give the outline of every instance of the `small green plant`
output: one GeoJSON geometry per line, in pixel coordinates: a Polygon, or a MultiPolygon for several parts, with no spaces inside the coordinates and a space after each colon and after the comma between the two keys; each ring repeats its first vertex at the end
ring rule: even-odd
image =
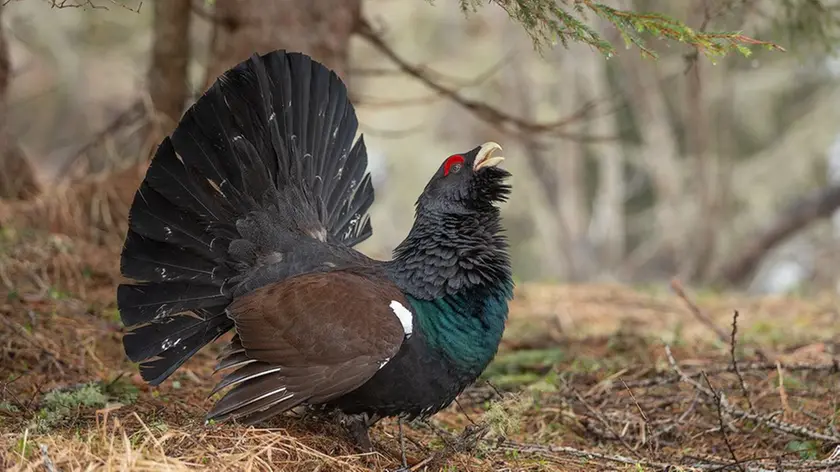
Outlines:
{"type": "Polygon", "coordinates": [[[35,451],[35,444],[31,441],[27,440],[27,434],[24,434],[16,443],[14,447],[14,453],[19,455],[25,459],[31,458],[35,451]]]}
{"type": "Polygon", "coordinates": [[[121,376],[119,376],[109,383],[105,384],[102,391],[112,400],[124,404],[132,404],[137,400],[139,393],[139,389],[126,378],[121,376]]]}
{"type": "Polygon", "coordinates": [[[787,443],[786,450],[796,453],[804,460],[814,460],[819,458],[819,445],[814,441],[800,441],[794,440],[787,443]]]}

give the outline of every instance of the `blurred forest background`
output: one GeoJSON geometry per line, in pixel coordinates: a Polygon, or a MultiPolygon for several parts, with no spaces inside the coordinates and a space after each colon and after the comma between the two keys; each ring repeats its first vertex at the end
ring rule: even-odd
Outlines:
{"type": "Polygon", "coordinates": [[[413,222],[413,201],[444,157],[490,140],[500,143],[514,176],[512,200],[504,209],[518,279],[567,282],[606,281],[645,284],[676,276],[692,284],[775,292],[840,288],[840,72],[835,48],[840,2],[801,0],[618,0],[607,3],[614,7],[666,13],[697,29],[736,31],[780,44],[787,52],[755,48],[749,57],[735,54],[712,61],[690,47],[655,39],[648,43],[659,59],[644,58],[637,47],[626,48],[614,27],[594,16],[589,24],[619,47],[610,59],[591,46],[572,43],[537,49],[528,33],[497,5],[481,5],[465,13],[456,1],[356,0],[225,0],[107,1],[6,0],[2,7],[3,44],[0,48],[0,93],[4,110],[0,196],[7,200],[0,222],[20,218],[98,243],[119,225],[152,150],[185,109],[221,72],[255,52],[281,48],[303,51],[331,66],[348,82],[368,146],[377,197],[372,216],[375,235],[361,247],[370,255],[387,258],[413,222]]]}

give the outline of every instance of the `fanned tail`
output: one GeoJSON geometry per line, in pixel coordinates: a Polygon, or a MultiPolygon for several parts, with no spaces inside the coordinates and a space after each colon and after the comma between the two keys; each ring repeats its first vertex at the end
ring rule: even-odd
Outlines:
{"type": "MultiPolygon", "coordinates": [[[[143,379],[158,385],[200,349],[234,327],[224,311],[235,293],[255,289],[255,274],[272,265],[283,264],[298,245],[308,242],[353,246],[368,238],[372,231],[367,212],[374,198],[363,137],[355,141],[358,123],[344,85],[334,73],[304,54],[277,51],[261,56],[255,55],[225,73],[185,114],[173,134],[162,142],[134,199],[129,216],[129,228],[121,258],[122,274],[139,282],[119,286],[117,297],[122,320],[130,330],[123,340],[127,356],[140,364],[143,379]]],[[[295,273],[290,268],[269,272],[274,279],[295,273]]]]}

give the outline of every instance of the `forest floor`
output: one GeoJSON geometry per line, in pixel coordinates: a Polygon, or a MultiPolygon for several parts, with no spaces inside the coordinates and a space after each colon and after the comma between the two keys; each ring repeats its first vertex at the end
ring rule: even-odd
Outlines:
{"type": "MultiPolygon", "coordinates": [[[[831,295],[756,297],[704,292],[679,295],[679,287],[566,286],[525,284],[518,286],[501,351],[482,379],[428,423],[405,426],[408,462],[411,470],[483,471],[696,470],[840,470],[840,299],[831,295]]],[[[203,424],[203,414],[211,403],[206,397],[216,379],[210,375],[219,343],[203,351],[157,389],[141,383],[135,366],[124,358],[120,341],[122,329],[114,302],[119,249],[7,226],[0,231],[0,470],[74,471],[79,470],[396,470],[401,462],[396,422],[383,421],[371,432],[377,453],[357,454],[340,427],[314,419],[284,416],[261,428],[203,424]]]]}

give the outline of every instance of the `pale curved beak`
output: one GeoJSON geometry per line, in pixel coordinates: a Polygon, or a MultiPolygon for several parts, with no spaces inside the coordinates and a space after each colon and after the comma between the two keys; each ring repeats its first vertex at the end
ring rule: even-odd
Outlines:
{"type": "Polygon", "coordinates": [[[494,142],[487,142],[480,147],[473,165],[473,170],[477,171],[482,168],[496,166],[504,160],[504,157],[500,156],[493,156],[494,152],[502,150],[502,147],[498,144],[494,142]]]}

